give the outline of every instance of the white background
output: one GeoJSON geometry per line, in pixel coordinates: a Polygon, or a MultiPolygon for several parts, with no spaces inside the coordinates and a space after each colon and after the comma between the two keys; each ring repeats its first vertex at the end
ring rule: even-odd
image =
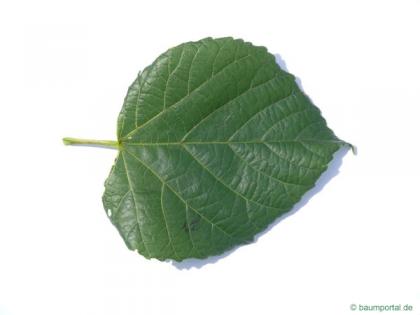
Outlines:
{"type": "Polygon", "coordinates": [[[410,304],[414,306],[413,314],[420,314],[420,207],[419,202],[420,120],[420,1],[409,0],[351,1],[167,1],[1,1],[0,8],[0,133],[1,144],[0,169],[0,315],[109,314],[299,314],[351,314],[350,304],[410,304]],[[148,259],[128,250],[102,208],[103,183],[116,155],[116,151],[96,148],[66,147],[60,142],[63,136],[115,139],[117,117],[127,89],[137,73],[168,48],[183,42],[207,37],[234,36],[265,46],[284,60],[289,71],[299,77],[304,90],[322,111],[330,126],[340,138],[357,145],[358,155],[344,154],[338,176],[333,176],[340,163],[338,158],[316,194],[306,196],[307,203],[259,237],[257,242],[240,248],[221,258],[175,264],[148,259]]]}

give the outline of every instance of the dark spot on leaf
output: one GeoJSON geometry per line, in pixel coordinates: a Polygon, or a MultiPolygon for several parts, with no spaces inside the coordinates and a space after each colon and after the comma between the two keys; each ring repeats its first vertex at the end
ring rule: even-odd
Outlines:
{"type": "Polygon", "coordinates": [[[189,223],[186,221],[183,225],[182,227],[185,232],[190,233],[188,232],[193,232],[197,230],[198,230],[201,219],[200,217],[195,217],[191,219],[189,223]]]}

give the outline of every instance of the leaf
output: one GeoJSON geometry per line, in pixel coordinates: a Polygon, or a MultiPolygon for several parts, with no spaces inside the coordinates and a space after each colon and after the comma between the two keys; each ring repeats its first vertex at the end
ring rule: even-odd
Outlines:
{"type": "Polygon", "coordinates": [[[246,42],[229,38],[208,38],[195,42],[184,43],[162,54],[138,76],[129,89],[118,119],[118,156],[106,182],[103,203],[111,221],[117,228],[127,246],[148,258],[181,260],[192,257],[199,258],[220,254],[237,245],[251,242],[256,234],[262,231],[279,216],[289,211],[314,184],[327,167],[335,152],[346,143],[338,139],[327,126],[319,111],[298,87],[293,76],[279,68],[274,57],[263,47],[258,47],[246,42]]]}

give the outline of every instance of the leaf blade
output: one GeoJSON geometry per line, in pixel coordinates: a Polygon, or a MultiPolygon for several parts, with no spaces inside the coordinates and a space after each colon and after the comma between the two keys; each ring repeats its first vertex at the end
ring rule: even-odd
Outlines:
{"type": "Polygon", "coordinates": [[[215,39],[207,38],[197,42],[189,42],[170,49],[159,57],[137,77],[129,90],[118,120],[118,132],[121,151],[105,185],[104,206],[113,213],[118,210],[125,215],[111,215],[110,219],[119,231],[129,248],[136,249],[147,258],[183,260],[190,257],[203,258],[221,253],[237,245],[250,242],[254,236],[279,216],[290,210],[326,169],[335,152],[346,143],[337,138],[327,125],[319,110],[299,89],[292,75],[280,69],[271,54],[263,47],[258,47],[246,42],[229,38],[215,39]]]}

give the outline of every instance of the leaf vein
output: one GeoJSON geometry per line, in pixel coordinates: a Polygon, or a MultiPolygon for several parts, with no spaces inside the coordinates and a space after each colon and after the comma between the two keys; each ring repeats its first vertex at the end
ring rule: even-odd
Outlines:
{"type": "Polygon", "coordinates": [[[161,190],[160,199],[160,203],[163,217],[167,233],[168,237],[168,240],[173,252],[175,257],[179,260],[180,260],[180,257],[177,253],[174,247],[173,242],[173,241],[170,235],[168,221],[166,217],[165,210],[163,202],[163,197],[165,185],[166,184],[162,183],[161,190]]]}
{"type": "MultiPolygon", "coordinates": [[[[239,98],[257,88],[263,86],[276,78],[276,76],[268,80],[259,84],[259,85],[250,88],[234,97],[234,98],[223,104],[222,104],[214,110],[212,111],[195,124],[184,136],[181,141],[185,140],[191,133],[205,121],[211,117],[214,114],[220,110],[224,109],[227,106],[231,104],[239,98]]],[[[267,107],[269,106],[268,104],[267,107]]]]}
{"type": "Polygon", "coordinates": [[[143,238],[142,232],[140,227],[140,223],[138,213],[139,211],[135,197],[135,196],[132,184],[130,178],[126,162],[123,154],[120,155],[122,156],[126,174],[129,185],[130,191],[131,191],[135,207],[136,212],[135,210],[137,224],[139,229],[139,235],[141,236],[141,240],[144,246],[148,256],[151,257],[150,251],[149,250],[144,239],[143,238]]]}
{"type": "MultiPolygon", "coordinates": [[[[252,166],[248,161],[243,158],[229,145],[229,146],[234,154],[236,156],[241,160],[248,166],[257,172],[262,174],[280,183],[286,187],[286,185],[289,185],[306,187],[306,185],[299,184],[285,181],[279,179],[252,166]]],[[[289,197],[287,190],[285,187],[286,193],[289,197]]]]}
{"type": "Polygon", "coordinates": [[[189,204],[188,204],[186,200],[179,195],[177,191],[173,188],[159,175],[153,170],[145,163],[136,156],[130,152],[127,151],[127,153],[134,157],[134,158],[151,172],[157,178],[169,188],[183,203],[195,212],[206,221],[210,224],[215,226],[216,227],[226,235],[230,238],[234,239],[233,235],[230,234],[223,229],[215,223],[211,221],[199,211],[194,208],[189,204]]]}
{"type": "Polygon", "coordinates": [[[221,179],[208,169],[202,162],[197,159],[191,151],[186,148],[186,146],[183,146],[186,152],[188,152],[191,157],[205,170],[213,177],[224,186],[227,188],[236,195],[241,198],[245,200],[245,201],[248,200],[261,206],[262,206],[278,210],[283,210],[280,208],[266,205],[259,202],[246,197],[232,188],[228,185],[224,183],[221,179]]]}
{"type": "Polygon", "coordinates": [[[314,171],[318,171],[321,169],[315,168],[313,168],[298,164],[297,163],[292,161],[292,160],[287,159],[287,158],[282,156],[275,151],[268,145],[264,143],[264,144],[269,150],[270,151],[277,156],[282,160],[287,162],[290,165],[292,165],[296,167],[301,168],[308,170],[314,171]]]}
{"type": "MultiPolygon", "coordinates": [[[[267,105],[258,111],[250,117],[229,137],[229,140],[232,140],[243,128],[244,127],[255,117],[263,111],[272,106],[274,106],[279,105],[277,104],[286,100],[290,97],[294,96],[294,92],[292,90],[292,93],[274,102],[267,105]]],[[[264,84],[278,77],[276,75],[275,77],[264,83],[264,84]]],[[[280,76],[277,78],[282,78],[285,76],[280,76]]],[[[261,85],[258,85],[253,88],[260,86],[261,85]]]]}
{"type": "MultiPolygon", "coordinates": [[[[182,102],[185,98],[189,96],[190,95],[186,95],[169,107],[164,110],[163,110],[141,125],[137,127],[128,133],[124,138],[130,136],[141,128],[148,124],[155,119],[159,117],[164,113],[174,106],[175,106],[182,102]]],[[[229,67],[243,59],[248,57],[252,57],[251,55],[247,55],[242,57],[227,65],[217,72],[210,78],[191,91],[190,94],[194,92],[196,92],[207,83],[211,81],[214,77],[220,73],[221,73],[229,67]]]]}

